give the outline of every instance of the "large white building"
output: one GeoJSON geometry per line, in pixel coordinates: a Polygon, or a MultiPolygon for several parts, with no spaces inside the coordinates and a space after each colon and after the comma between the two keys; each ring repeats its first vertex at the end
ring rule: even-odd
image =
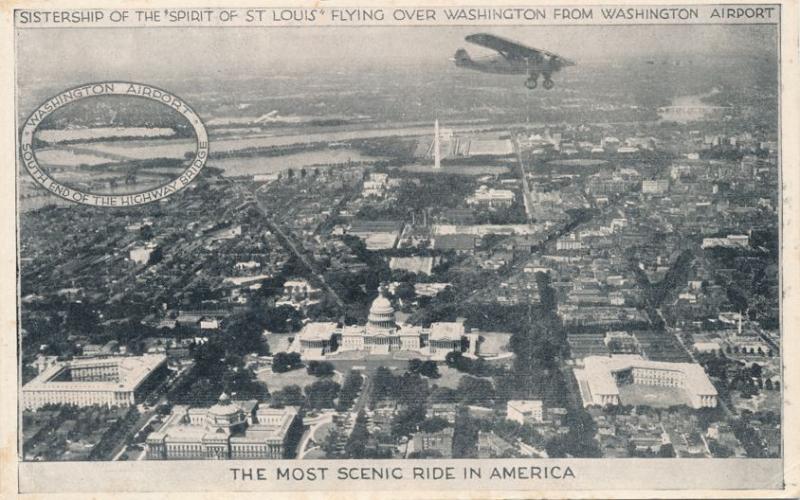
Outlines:
{"type": "Polygon", "coordinates": [[[388,354],[398,351],[410,351],[429,358],[443,360],[450,351],[462,351],[462,345],[468,344],[473,352],[477,343],[477,336],[466,335],[462,322],[444,322],[432,323],[429,328],[396,323],[395,311],[389,299],[381,294],[373,302],[370,308],[366,325],[347,326],[339,327],[336,323],[314,322],[306,324],[298,335],[292,346],[293,350],[300,353],[306,359],[321,359],[330,354],[351,351],[360,351],[372,354],[388,354]]]}
{"type": "Polygon", "coordinates": [[[148,388],[162,376],[166,374],[166,356],[160,355],[95,357],[54,363],[22,387],[22,405],[24,409],[36,409],[48,404],[70,404],[80,406],[102,405],[109,406],[131,406],[140,401],[146,394],[148,388]]]}
{"type": "Polygon", "coordinates": [[[184,459],[283,459],[291,451],[288,446],[292,433],[302,427],[296,407],[270,408],[255,401],[232,401],[227,394],[223,393],[216,404],[209,408],[189,408],[185,406],[176,406],[160,429],[148,435],[146,442],[147,458],[159,460],[184,459]]]}
{"type": "Polygon", "coordinates": [[[521,425],[530,422],[534,422],[539,423],[543,421],[543,402],[540,400],[511,400],[507,402],[507,412],[506,419],[517,422],[521,425]]]}
{"type": "Polygon", "coordinates": [[[147,264],[151,256],[158,246],[150,242],[149,244],[142,246],[137,246],[130,249],[129,254],[129,259],[137,264],[147,264]]]}
{"type": "MultiPolygon", "coordinates": [[[[611,356],[591,356],[584,358],[584,368],[574,370],[579,386],[584,406],[601,406],[627,404],[620,398],[620,387],[627,385],[634,385],[641,389],[658,386],[681,389],[677,394],[683,393],[683,398],[672,393],[661,394],[671,400],[662,402],[666,404],[678,404],[685,403],[694,408],[717,407],[717,392],[704,370],[698,363],[677,363],[646,360],[638,355],[613,355],[611,356]]],[[[657,391],[653,390],[654,401],[657,391]]]]}
{"type": "Polygon", "coordinates": [[[718,247],[737,248],[747,248],[749,245],[749,235],[735,235],[731,234],[724,238],[704,238],[702,244],[703,249],[718,247]]]}
{"type": "Polygon", "coordinates": [[[483,184],[475,191],[474,195],[466,200],[468,205],[487,206],[492,208],[499,207],[507,207],[513,204],[515,197],[514,192],[510,190],[489,188],[483,184]]]}
{"type": "Polygon", "coordinates": [[[669,191],[669,179],[657,179],[649,180],[647,179],[642,181],[642,193],[647,194],[663,194],[669,191]]]}

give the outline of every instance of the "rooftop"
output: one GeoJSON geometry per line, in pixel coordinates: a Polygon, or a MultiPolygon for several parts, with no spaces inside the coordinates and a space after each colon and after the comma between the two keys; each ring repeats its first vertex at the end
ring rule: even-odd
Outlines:
{"type": "MultiPolygon", "coordinates": [[[[238,431],[231,435],[231,442],[245,443],[250,442],[259,443],[269,440],[282,439],[297,414],[297,410],[294,406],[278,409],[259,407],[256,414],[257,422],[250,425],[243,431],[238,431]]],[[[162,427],[148,436],[148,441],[159,441],[166,438],[169,442],[198,442],[208,435],[214,435],[214,430],[207,427],[204,422],[200,424],[191,424],[187,417],[190,413],[195,414],[204,414],[211,412],[213,408],[189,408],[185,406],[176,406],[162,427]]],[[[253,404],[249,401],[229,401],[228,404],[234,409],[244,411],[253,404]]]]}
{"type": "Polygon", "coordinates": [[[446,250],[474,250],[476,243],[476,236],[472,235],[458,234],[445,234],[443,235],[438,235],[434,238],[433,245],[433,249],[446,250]]]}
{"type": "Polygon", "coordinates": [[[332,322],[313,322],[305,324],[299,334],[300,339],[309,341],[314,340],[329,340],[333,332],[335,332],[338,328],[337,324],[332,322]]]}
{"type": "Polygon", "coordinates": [[[507,409],[513,409],[519,412],[524,413],[528,413],[534,411],[541,411],[543,407],[543,402],[540,400],[510,400],[507,404],[507,409]]]}
{"type": "Polygon", "coordinates": [[[464,334],[464,326],[462,322],[439,322],[437,323],[432,323],[430,327],[430,340],[460,340],[464,334]]]}
{"type": "Polygon", "coordinates": [[[638,355],[614,355],[610,356],[591,356],[584,358],[584,370],[576,370],[576,375],[579,379],[582,391],[588,391],[590,399],[595,395],[619,395],[620,392],[613,372],[616,372],[635,368],[665,371],[680,372],[685,378],[685,389],[701,395],[717,395],[716,390],[701,366],[695,363],[679,363],[647,360],[638,355]]]}
{"type": "Polygon", "coordinates": [[[141,356],[116,356],[76,359],[55,364],[47,368],[23,387],[23,391],[51,391],[55,390],[68,391],[82,390],[87,391],[133,391],[154,370],[166,362],[166,356],[159,354],[148,354],[141,356]],[[107,381],[52,381],[62,372],[67,369],[99,367],[112,367],[117,366],[118,373],[117,380],[107,381]]]}

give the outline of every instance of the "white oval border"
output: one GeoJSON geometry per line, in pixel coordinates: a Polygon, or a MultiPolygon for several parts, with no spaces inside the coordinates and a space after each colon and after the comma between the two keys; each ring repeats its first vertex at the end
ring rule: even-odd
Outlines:
{"type": "Polygon", "coordinates": [[[148,84],[123,81],[105,81],[88,83],[65,90],[47,100],[36,108],[24,123],[20,136],[20,158],[28,172],[35,181],[53,195],[65,200],[84,205],[114,208],[142,205],[163,199],[183,189],[196,178],[205,165],[209,150],[208,135],[204,124],[195,111],[182,99],[172,93],[148,84]],[[42,170],[36,157],[33,145],[34,134],[43,120],[56,110],[80,100],[108,95],[116,95],[148,99],[166,106],[180,113],[193,127],[197,144],[194,158],[178,176],[157,187],[142,192],[111,195],[83,192],[61,184],[42,170]]]}

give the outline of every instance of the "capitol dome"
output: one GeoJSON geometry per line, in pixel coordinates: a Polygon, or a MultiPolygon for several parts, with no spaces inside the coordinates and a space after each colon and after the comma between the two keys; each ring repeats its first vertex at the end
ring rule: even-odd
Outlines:
{"type": "Polygon", "coordinates": [[[394,309],[389,299],[382,295],[379,295],[373,302],[370,309],[370,314],[383,315],[394,315],[394,309]]]}
{"type": "Polygon", "coordinates": [[[384,294],[382,289],[377,297],[373,302],[370,308],[368,316],[368,326],[379,329],[383,329],[387,328],[391,329],[395,328],[395,311],[389,299],[384,294]]]}

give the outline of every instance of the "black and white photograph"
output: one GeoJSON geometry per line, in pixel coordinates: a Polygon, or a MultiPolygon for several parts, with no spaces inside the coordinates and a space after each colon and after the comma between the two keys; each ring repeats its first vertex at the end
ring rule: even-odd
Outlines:
{"type": "Polygon", "coordinates": [[[22,6],[13,12],[13,86],[3,104],[13,109],[16,164],[9,191],[17,276],[5,275],[16,296],[16,341],[3,360],[16,365],[16,459],[21,471],[19,492],[94,491],[71,478],[71,470],[198,476],[180,483],[259,491],[420,488],[479,490],[595,488],[613,469],[627,489],[784,489],[787,455],[785,350],[787,301],[785,263],[798,252],[785,246],[789,174],[785,152],[787,114],[782,95],[782,23],[797,5],[440,5],[432,7],[314,5],[254,7],[99,6],[95,9],[22,6]]]}

